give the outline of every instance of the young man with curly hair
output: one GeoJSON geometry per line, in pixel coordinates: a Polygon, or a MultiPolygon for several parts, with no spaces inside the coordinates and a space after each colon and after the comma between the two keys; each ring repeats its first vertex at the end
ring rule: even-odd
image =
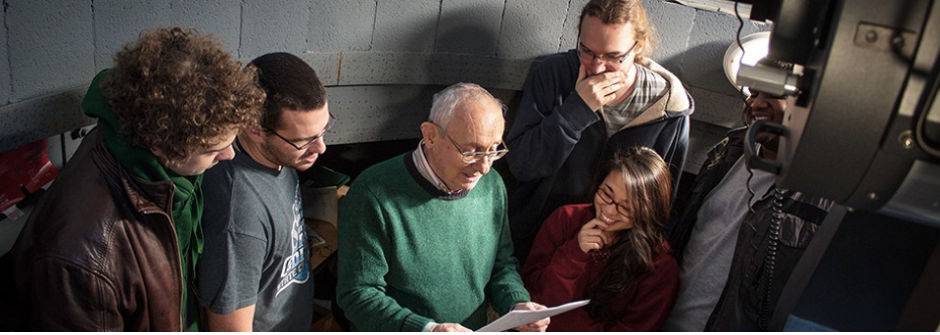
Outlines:
{"type": "Polygon", "coordinates": [[[87,115],[98,119],[98,126],[81,145],[60,176],[34,210],[15,247],[16,284],[27,328],[42,330],[103,331],[176,331],[196,329],[199,316],[193,284],[196,265],[203,243],[200,221],[203,212],[202,173],[217,163],[234,157],[232,144],[238,131],[258,120],[265,95],[257,86],[255,73],[246,70],[213,39],[183,28],[151,30],[116,54],[114,68],[97,74],[84,98],[82,108],[87,115]]]}
{"type": "Polygon", "coordinates": [[[309,170],[326,148],[324,136],[332,122],[325,89],[314,70],[299,57],[286,53],[270,53],[254,59],[251,64],[258,72],[260,86],[265,90],[267,97],[261,122],[242,131],[237,137],[235,157],[206,173],[206,214],[203,221],[206,237],[205,251],[199,265],[199,288],[203,298],[200,302],[207,308],[207,323],[209,331],[309,331],[313,315],[313,282],[302,208],[299,172],[309,170]]]}

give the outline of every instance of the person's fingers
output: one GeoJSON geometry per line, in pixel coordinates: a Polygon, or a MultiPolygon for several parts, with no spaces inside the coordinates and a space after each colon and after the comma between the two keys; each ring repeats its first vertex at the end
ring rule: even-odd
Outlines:
{"type": "Polygon", "coordinates": [[[597,229],[601,225],[605,224],[601,221],[596,219],[592,220],[591,220],[585,224],[582,228],[582,230],[588,231],[586,230],[597,229]]]}
{"type": "Polygon", "coordinates": [[[443,323],[445,324],[440,324],[434,327],[433,331],[438,332],[472,332],[472,330],[466,328],[459,324],[449,323],[443,323]]]}
{"type": "Polygon", "coordinates": [[[623,92],[624,91],[618,89],[618,90],[613,91],[605,95],[600,99],[598,100],[601,100],[603,104],[608,104],[613,101],[617,100],[620,96],[621,92],[623,92]]]}
{"type": "Polygon", "coordinates": [[[601,248],[601,244],[597,242],[589,242],[584,244],[588,247],[585,249],[590,250],[600,250],[601,248]]]}
{"type": "Polygon", "coordinates": [[[605,242],[604,240],[604,236],[603,231],[602,231],[598,229],[593,229],[589,230],[585,230],[583,235],[584,237],[584,241],[587,242],[601,242],[601,243],[605,242]]]}
{"type": "Polygon", "coordinates": [[[526,332],[537,332],[544,331],[547,327],[549,323],[547,318],[535,322],[520,326],[516,328],[517,331],[526,332]]]}
{"type": "Polygon", "coordinates": [[[536,326],[540,331],[545,329],[546,328],[550,325],[550,318],[546,318],[541,320],[540,320],[535,323],[536,326]]]}
{"type": "Polygon", "coordinates": [[[521,310],[533,310],[538,304],[528,301],[526,302],[520,302],[515,305],[514,309],[521,310]]]}
{"type": "Polygon", "coordinates": [[[597,218],[595,218],[586,223],[582,228],[582,230],[589,230],[593,229],[602,230],[606,230],[609,226],[607,223],[597,218]]]}
{"type": "Polygon", "coordinates": [[[603,240],[601,236],[597,235],[587,235],[586,237],[585,235],[584,242],[587,243],[603,243],[603,240]]]}
{"type": "Polygon", "coordinates": [[[611,72],[607,72],[594,76],[599,79],[601,83],[608,85],[614,83],[621,83],[626,79],[623,73],[619,71],[613,71],[611,72]]]}
{"type": "Polygon", "coordinates": [[[621,82],[615,82],[602,88],[600,92],[606,97],[614,94],[623,88],[624,84],[621,82]]]}

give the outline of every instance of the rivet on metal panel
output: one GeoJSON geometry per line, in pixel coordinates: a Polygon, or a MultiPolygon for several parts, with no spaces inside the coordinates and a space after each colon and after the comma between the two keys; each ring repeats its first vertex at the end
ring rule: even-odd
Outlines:
{"type": "Polygon", "coordinates": [[[914,40],[917,38],[917,34],[912,31],[862,22],[857,25],[854,41],[855,45],[864,48],[896,53],[908,59],[913,53],[914,40]]]}
{"type": "Polygon", "coordinates": [[[905,46],[905,41],[903,37],[899,35],[895,35],[892,39],[891,42],[895,49],[901,49],[905,46]]]}
{"type": "Polygon", "coordinates": [[[878,34],[876,31],[870,30],[865,33],[865,41],[869,43],[875,43],[878,39],[878,34]]]}
{"type": "Polygon", "coordinates": [[[906,150],[910,150],[913,148],[914,144],[911,131],[910,130],[906,130],[901,133],[898,138],[899,142],[904,149],[906,150]]]}

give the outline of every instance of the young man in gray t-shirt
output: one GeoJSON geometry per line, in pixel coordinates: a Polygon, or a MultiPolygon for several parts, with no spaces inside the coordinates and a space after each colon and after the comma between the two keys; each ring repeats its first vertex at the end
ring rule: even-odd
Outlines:
{"type": "Polygon", "coordinates": [[[263,55],[250,63],[258,69],[260,86],[268,93],[261,124],[244,130],[236,137],[236,158],[207,171],[204,182],[205,210],[203,217],[205,244],[199,267],[199,296],[201,304],[207,309],[208,331],[309,331],[313,314],[313,283],[309,260],[309,249],[303,220],[298,171],[307,170],[326,149],[323,136],[332,123],[324,88],[313,70],[301,59],[285,52],[263,55]]]}

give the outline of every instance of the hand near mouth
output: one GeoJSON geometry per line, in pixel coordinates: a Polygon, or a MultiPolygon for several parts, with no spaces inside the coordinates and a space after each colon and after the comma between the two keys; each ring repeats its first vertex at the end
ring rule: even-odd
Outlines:
{"type": "Polygon", "coordinates": [[[595,218],[590,221],[583,226],[582,227],[578,234],[578,240],[581,250],[586,253],[592,250],[599,250],[612,242],[610,237],[605,230],[608,226],[606,223],[599,219],[595,218]]]}

